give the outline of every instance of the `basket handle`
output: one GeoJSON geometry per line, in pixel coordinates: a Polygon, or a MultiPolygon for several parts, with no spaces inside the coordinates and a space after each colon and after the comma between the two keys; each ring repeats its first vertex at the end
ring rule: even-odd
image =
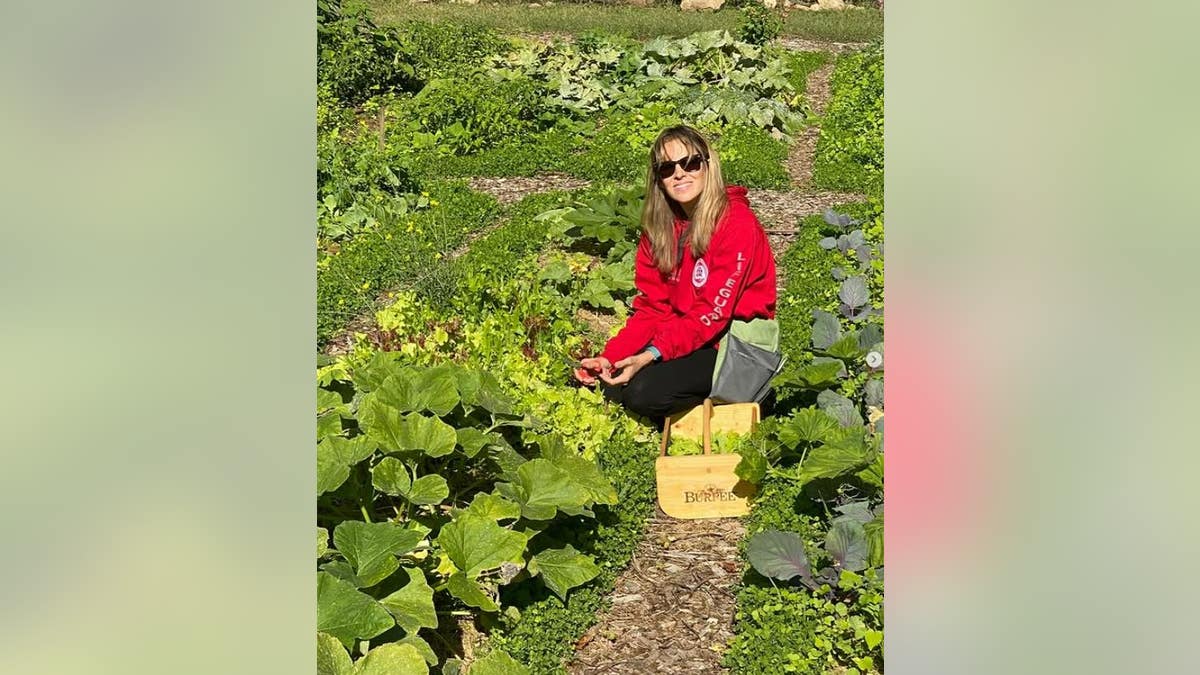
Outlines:
{"type": "Polygon", "coordinates": [[[667,416],[665,419],[660,450],[660,456],[666,456],[667,449],[669,442],[671,426],[671,417],[667,416]]]}
{"type": "Polygon", "coordinates": [[[711,398],[705,398],[703,404],[703,455],[711,455],[711,418],[713,414],[713,403],[711,398]]]}

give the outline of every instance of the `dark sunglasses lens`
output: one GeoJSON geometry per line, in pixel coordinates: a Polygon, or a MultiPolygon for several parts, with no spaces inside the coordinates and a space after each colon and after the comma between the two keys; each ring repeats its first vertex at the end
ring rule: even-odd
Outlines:
{"type": "Polygon", "coordinates": [[[700,169],[706,159],[701,155],[692,155],[680,160],[663,162],[656,165],[657,176],[664,179],[673,175],[677,164],[682,167],[684,171],[690,172],[694,172],[700,169]]]}

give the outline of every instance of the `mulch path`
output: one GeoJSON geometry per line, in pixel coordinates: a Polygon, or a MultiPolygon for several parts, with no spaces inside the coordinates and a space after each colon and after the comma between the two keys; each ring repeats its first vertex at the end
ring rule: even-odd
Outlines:
{"type": "MultiPolygon", "coordinates": [[[[789,150],[786,166],[794,186],[804,189],[811,185],[813,174],[813,162],[820,133],[819,124],[809,124],[797,138],[789,150]]],[[[806,85],[806,99],[810,104],[812,117],[816,119],[823,115],[831,94],[830,80],[834,68],[834,64],[826,64],[809,75],[806,85]]]]}
{"type": "Polygon", "coordinates": [[[566,668],[571,675],[641,675],[653,673],[723,673],[720,663],[725,646],[732,636],[736,586],[743,570],[736,546],[746,533],[740,519],[676,520],[660,512],[647,525],[644,538],[625,572],[615,583],[611,610],[578,641],[576,655],[566,668]]]}
{"type": "Polygon", "coordinates": [[[528,177],[474,177],[469,180],[469,185],[472,190],[491,194],[503,205],[514,203],[531,194],[559,190],[574,190],[588,186],[590,181],[562,174],[551,173],[528,177]]]}
{"type": "Polygon", "coordinates": [[[790,50],[797,51],[825,51],[837,54],[858,50],[867,47],[869,43],[859,42],[838,42],[813,40],[792,36],[781,36],[776,39],[776,44],[790,50]]]}

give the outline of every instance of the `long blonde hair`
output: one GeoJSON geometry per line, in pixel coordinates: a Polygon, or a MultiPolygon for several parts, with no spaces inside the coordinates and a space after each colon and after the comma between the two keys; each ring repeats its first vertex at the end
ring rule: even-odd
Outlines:
{"type": "Polygon", "coordinates": [[[643,228],[649,238],[656,267],[664,274],[671,274],[679,263],[676,258],[678,251],[674,231],[674,220],[687,218],[680,204],[668,196],[655,170],[656,163],[670,159],[665,154],[665,145],[672,140],[682,143],[691,154],[699,154],[707,158],[703,188],[693,213],[689,244],[694,256],[700,256],[706,252],[718,222],[728,205],[728,201],[719,161],[706,139],[696,130],[685,124],[664,129],[659,135],[651,148],[646,183],[646,196],[641,218],[643,228]]]}

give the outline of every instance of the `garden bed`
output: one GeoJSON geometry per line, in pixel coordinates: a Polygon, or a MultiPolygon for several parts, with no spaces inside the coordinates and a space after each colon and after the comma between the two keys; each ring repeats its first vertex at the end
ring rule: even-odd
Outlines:
{"type": "MultiPolygon", "coordinates": [[[[715,140],[729,182],[747,185],[777,249],[798,241],[779,263],[786,289],[779,304],[791,365],[780,386],[782,415],[837,395],[859,405],[868,386],[857,347],[839,346],[851,372],[818,397],[810,368],[833,348],[812,345],[811,310],[838,309],[840,286],[827,275],[851,256],[821,248],[825,219],[798,220],[875,189],[870,181],[847,182],[846,192],[823,193],[795,178],[795,142],[822,116],[805,98],[829,57],[743,43],[720,31],[683,36],[664,30],[632,40],[620,30],[547,45],[509,39],[484,26],[412,22],[379,27],[366,15],[321,2],[318,119],[318,342],[340,337],[318,367],[318,659],[321,673],[377,672],[511,673],[712,671],[723,661],[737,672],[755,672],[753,664],[778,664],[779,645],[795,643],[807,667],[864,665],[877,645],[857,653],[836,642],[846,635],[802,627],[790,640],[765,640],[757,619],[774,600],[762,593],[762,579],[747,575],[733,607],[743,528],[738,520],[697,525],[653,517],[653,468],[658,432],[572,382],[568,364],[594,352],[628,313],[647,147],[662,127],[683,121],[700,127],[715,140]],[[723,647],[736,628],[732,652],[723,647]]],[[[766,525],[800,527],[809,549],[833,527],[818,514],[795,512],[796,500],[773,497],[791,488],[788,458],[762,444],[781,442],[778,426],[767,425],[757,441],[764,494],[747,522],[750,534],[766,525]]],[[[877,199],[841,210],[864,221],[868,248],[882,238],[882,206],[877,199]]],[[[881,455],[866,439],[854,480],[871,486],[881,455]]],[[[821,621],[833,605],[807,600],[793,620],[821,621]]],[[[842,157],[844,144],[829,142],[803,151],[820,156],[842,157]]],[[[835,141],[863,134],[832,116],[835,141]]],[[[863,591],[861,616],[874,631],[873,596],[863,591]]],[[[856,77],[842,59],[832,95],[856,77]]],[[[865,300],[850,297],[850,312],[862,313],[865,300]]],[[[817,598],[804,588],[788,588],[798,598],[817,598]]],[[[845,320],[843,330],[862,329],[857,320],[845,320]]]]}

